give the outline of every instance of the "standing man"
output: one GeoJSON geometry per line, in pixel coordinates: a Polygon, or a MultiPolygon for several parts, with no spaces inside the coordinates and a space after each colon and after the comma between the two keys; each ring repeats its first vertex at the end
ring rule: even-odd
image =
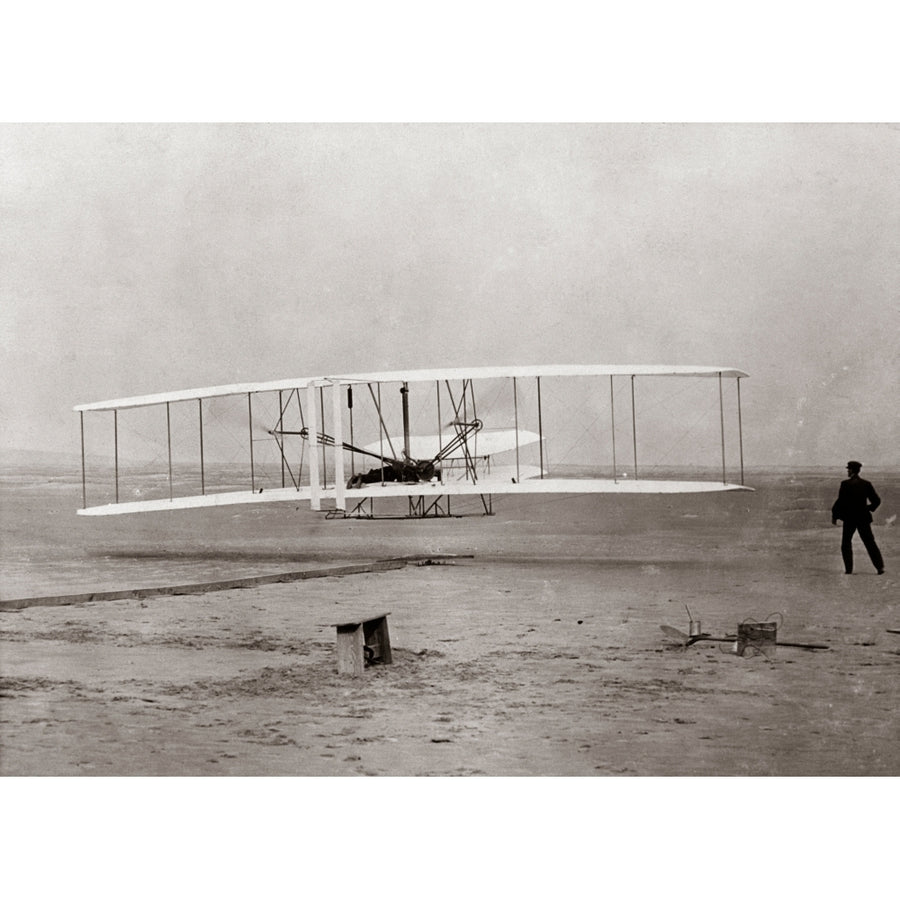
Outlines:
{"type": "Polygon", "coordinates": [[[841,483],[838,497],[832,508],[832,525],[836,524],[839,519],[843,521],[843,529],[841,551],[846,574],[852,574],[853,568],[852,540],[854,533],[858,531],[871,560],[879,575],[884,573],[883,559],[872,532],[872,513],[882,503],[872,484],[860,477],[861,463],[857,461],[848,461],[847,468],[849,478],[841,483]]]}

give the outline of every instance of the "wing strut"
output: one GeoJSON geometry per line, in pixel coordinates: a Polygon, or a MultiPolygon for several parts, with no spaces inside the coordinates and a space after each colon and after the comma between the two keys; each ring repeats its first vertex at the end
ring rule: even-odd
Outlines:
{"type": "Polygon", "coordinates": [[[718,375],[719,406],[720,414],[721,453],[722,457],[722,474],[723,484],[727,484],[726,469],[725,436],[724,408],[722,378],[721,371],[718,375]]]}
{"type": "MultiPolygon", "coordinates": [[[[370,394],[376,403],[379,420],[379,438],[380,452],[383,459],[384,441],[384,435],[387,434],[389,446],[391,446],[391,452],[393,453],[392,445],[389,433],[386,428],[383,421],[381,407],[381,385],[379,381],[377,388],[377,401],[375,401],[375,395],[371,389],[371,385],[369,385],[370,394]]],[[[384,470],[382,461],[381,476],[381,484],[384,488],[384,470]]]]}
{"type": "Polygon", "coordinates": [[[201,494],[205,496],[205,474],[204,451],[203,415],[203,398],[198,398],[199,430],[200,458],[201,482],[201,494]]]}
{"type": "Polygon", "coordinates": [[[537,376],[537,389],[538,411],[539,442],[540,460],[540,479],[544,479],[544,459],[543,442],[542,419],[541,388],[541,381],[540,376],[537,376]]]}
{"type": "Polygon", "coordinates": [[[741,485],[744,485],[744,465],[743,454],[742,431],[741,406],[740,377],[736,378],[737,386],[737,397],[738,415],[739,439],[741,485]]]}
{"type": "MultiPolygon", "coordinates": [[[[437,379],[435,382],[436,392],[436,400],[438,423],[438,446],[442,446],[442,423],[440,397],[440,383],[437,379]]],[[[443,474],[441,474],[441,481],[443,484],[443,474]]]]}
{"type": "Polygon", "coordinates": [[[519,438],[518,410],[517,393],[517,379],[514,375],[513,380],[514,410],[515,419],[516,441],[516,482],[519,483],[521,479],[520,476],[519,438]]]}
{"type": "MultiPolygon", "coordinates": [[[[323,488],[327,487],[327,460],[325,448],[323,444],[322,451],[322,486],[323,488]]],[[[324,430],[325,424],[324,399],[324,388],[319,386],[320,421],[324,430]]]]}
{"type": "Polygon", "coordinates": [[[343,424],[342,420],[341,395],[340,384],[335,381],[332,391],[332,399],[333,423],[336,436],[335,444],[334,461],[335,509],[345,513],[346,507],[344,494],[345,483],[344,478],[344,462],[342,450],[343,445],[342,434],[343,424]]]}
{"type": "MultiPolygon", "coordinates": [[[[350,438],[350,443],[354,444],[353,400],[353,396],[352,385],[347,385],[347,404],[349,412],[350,438]]],[[[355,458],[351,453],[351,478],[355,477],[355,458]]]]}
{"type": "Polygon", "coordinates": [[[635,376],[631,374],[631,398],[632,416],[633,440],[634,478],[638,479],[638,465],[637,448],[636,425],[635,383],[635,376]]]}
{"type": "Polygon", "coordinates": [[[171,436],[170,401],[166,401],[167,442],[168,454],[168,474],[170,501],[174,496],[173,488],[172,455],[171,436]]]}
{"type": "Polygon", "coordinates": [[[81,451],[82,471],[83,505],[83,509],[87,507],[86,496],[86,475],[85,452],[84,423],[84,414],[82,410],[80,414],[81,451]]]}
{"type": "Polygon", "coordinates": [[[309,479],[310,485],[310,508],[315,511],[321,510],[319,482],[318,440],[315,387],[311,381],[307,388],[307,395],[310,423],[309,431],[310,453],[309,469],[310,475],[309,479]]]}
{"type": "Polygon", "coordinates": [[[119,478],[118,455],[118,435],[117,410],[114,410],[114,444],[115,466],[115,491],[116,503],[119,503],[119,478]]]}
{"type": "MultiPolygon", "coordinates": [[[[282,488],[285,488],[285,458],[280,439],[278,442],[281,458],[281,484],[282,488]]],[[[279,389],[278,393],[279,403],[279,427],[281,426],[284,414],[283,391],[279,389]]]]}
{"type": "Polygon", "coordinates": [[[615,423],[614,396],[613,376],[610,374],[610,390],[611,412],[612,455],[613,457],[613,468],[614,482],[618,484],[618,476],[616,458],[616,446],[615,423]]]}
{"type": "MultiPolygon", "coordinates": [[[[471,421],[478,421],[477,409],[474,388],[471,378],[468,382],[469,395],[471,396],[472,408],[472,412],[471,421]]],[[[477,431],[476,429],[475,442],[475,456],[477,456],[477,431]]],[[[466,409],[466,414],[465,421],[468,422],[470,421],[467,408],[466,409]]]]}
{"type": "Polygon", "coordinates": [[[255,472],[254,461],[253,438],[252,409],[252,395],[249,391],[247,395],[248,403],[248,427],[250,456],[251,478],[251,491],[255,494],[255,472]]]}

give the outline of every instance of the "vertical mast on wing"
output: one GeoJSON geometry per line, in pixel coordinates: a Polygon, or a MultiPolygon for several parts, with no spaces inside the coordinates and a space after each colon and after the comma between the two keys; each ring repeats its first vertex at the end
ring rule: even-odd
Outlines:
{"type": "Polygon", "coordinates": [[[403,449],[403,457],[405,461],[410,458],[410,441],[409,408],[408,397],[409,391],[408,382],[403,382],[400,391],[402,399],[403,435],[404,442],[403,449]]]}

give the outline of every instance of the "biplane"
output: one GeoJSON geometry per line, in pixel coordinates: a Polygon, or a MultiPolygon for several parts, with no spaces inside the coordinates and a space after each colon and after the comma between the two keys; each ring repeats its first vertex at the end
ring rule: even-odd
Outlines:
{"type": "Polygon", "coordinates": [[[454,497],[478,498],[479,513],[492,514],[494,496],[531,494],[678,493],[752,490],[744,484],[740,383],[747,374],[731,367],[560,365],[443,369],[318,376],[162,393],[79,405],[83,500],[79,514],[95,516],[301,500],[332,517],[375,518],[375,502],[398,497],[406,517],[449,517],[454,497]],[[102,425],[104,453],[86,450],[86,418],[108,417],[102,425]],[[664,452],[667,433],[681,455],[664,452]],[[725,382],[735,383],[737,392],[726,402],[725,382]],[[682,387],[660,393],[659,385],[682,387]],[[662,452],[662,463],[647,460],[662,452]],[[647,415],[655,427],[643,429],[647,415]],[[730,482],[729,467],[740,474],[730,482]]]}

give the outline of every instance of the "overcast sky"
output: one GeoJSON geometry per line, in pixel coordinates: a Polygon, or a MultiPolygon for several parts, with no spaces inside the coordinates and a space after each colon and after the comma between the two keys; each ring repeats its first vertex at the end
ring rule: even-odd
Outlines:
{"type": "Polygon", "coordinates": [[[76,403],[160,391],[324,373],[467,365],[584,363],[728,365],[751,374],[742,391],[747,465],[835,465],[853,456],[874,467],[900,465],[900,420],[897,415],[900,300],[900,127],[889,125],[25,125],[0,125],[0,328],[4,377],[0,407],[3,447],[78,450],[76,403]]]}

